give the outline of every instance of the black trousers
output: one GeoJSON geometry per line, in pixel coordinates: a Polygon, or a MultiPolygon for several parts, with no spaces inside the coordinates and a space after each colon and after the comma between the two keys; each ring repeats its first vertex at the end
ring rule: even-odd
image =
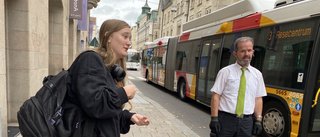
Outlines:
{"type": "Polygon", "coordinates": [[[226,113],[228,112],[219,111],[218,116],[219,121],[220,125],[220,132],[218,136],[216,137],[252,137],[253,121],[252,115],[244,115],[242,119],[238,117],[234,114],[226,113]]]}

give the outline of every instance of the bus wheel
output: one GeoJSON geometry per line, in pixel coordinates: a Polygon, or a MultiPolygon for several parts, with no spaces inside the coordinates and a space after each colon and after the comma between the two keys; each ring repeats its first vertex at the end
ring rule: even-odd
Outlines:
{"type": "Polygon", "coordinates": [[[184,80],[181,80],[178,85],[178,92],[180,100],[185,101],[186,101],[187,97],[186,96],[186,85],[184,80]]]}
{"type": "Polygon", "coordinates": [[[281,103],[274,101],[270,101],[264,105],[263,114],[263,119],[262,123],[263,129],[262,133],[261,133],[263,137],[280,137],[278,136],[284,137],[288,136],[288,133],[290,125],[289,124],[288,113],[281,103]]]}

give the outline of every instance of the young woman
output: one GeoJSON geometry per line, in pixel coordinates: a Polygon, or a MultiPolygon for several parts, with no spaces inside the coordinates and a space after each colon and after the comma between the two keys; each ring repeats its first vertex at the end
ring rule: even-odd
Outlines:
{"type": "Polygon", "coordinates": [[[97,137],[120,137],[120,133],[124,134],[128,132],[131,124],[144,125],[148,125],[150,122],[147,117],[124,110],[122,106],[127,102],[134,97],[136,90],[134,85],[125,85],[125,80],[120,78],[125,75],[125,60],[128,48],[131,44],[130,40],[131,38],[131,31],[130,26],[125,22],[120,20],[112,19],[110,20],[106,20],[101,26],[99,34],[100,44],[99,48],[94,51],[86,51],[80,54],[69,69],[69,73],[71,78],[71,92],[68,93],[68,98],[79,105],[86,116],[86,118],[80,127],[82,126],[83,130],[86,130],[84,124],[94,121],[94,131],[92,136],[97,137]],[[120,67],[124,68],[122,71],[120,67]]]}

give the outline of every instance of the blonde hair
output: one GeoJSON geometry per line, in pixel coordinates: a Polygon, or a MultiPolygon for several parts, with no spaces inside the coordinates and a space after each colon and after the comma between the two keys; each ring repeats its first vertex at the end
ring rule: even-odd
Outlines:
{"type": "MultiPolygon", "coordinates": [[[[115,32],[119,31],[124,28],[131,28],[129,27],[131,26],[124,21],[115,19],[112,19],[104,21],[100,28],[99,35],[99,48],[95,50],[102,58],[107,68],[110,68],[117,64],[123,68],[126,72],[126,59],[124,58],[122,58],[118,60],[116,60],[115,54],[111,47],[109,45],[108,41],[111,35],[115,32]]],[[[120,81],[116,81],[116,83],[118,87],[124,87],[125,85],[125,79],[124,79],[120,81]]],[[[129,106],[131,106],[129,110],[133,109],[132,108],[132,105],[130,101],[127,102],[131,105],[129,106]]],[[[125,103],[122,107],[123,109],[124,107],[125,103]]]]}

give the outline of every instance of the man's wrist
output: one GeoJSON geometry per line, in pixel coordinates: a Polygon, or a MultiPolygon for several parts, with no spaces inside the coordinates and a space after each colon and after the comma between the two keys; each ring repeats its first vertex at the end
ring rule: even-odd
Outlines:
{"type": "Polygon", "coordinates": [[[262,121],[260,120],[256,120],[255,123],[255,125],[261,125],[262,121]]]}
{"type": "Polygon", "coordinates": [[[218,121],[218,116],[211,116],[211,121],[218,121]]]}
{"type": "Polygon", "coordinates": [[[260,115],[256,115],[258,116],[254,116],[258,119],[258,118],[261,119],[262,119],[262,116],[260,115]]]}

